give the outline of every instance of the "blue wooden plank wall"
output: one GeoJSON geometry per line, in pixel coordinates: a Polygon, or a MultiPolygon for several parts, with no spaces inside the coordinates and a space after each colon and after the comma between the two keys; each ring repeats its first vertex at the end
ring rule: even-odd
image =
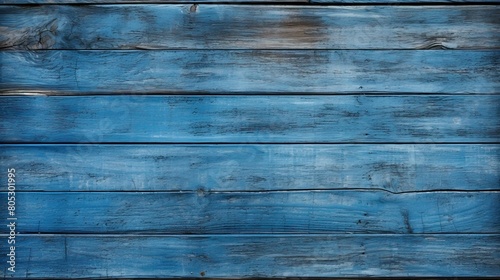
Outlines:
{"type": "Polygon", "coordinates": [[[296,278],[437,277],[500,277],[500,7],[495,1],[409,0],[165,0],[0,0],[0,220],[0,276],[4,279],[296,278]]]}

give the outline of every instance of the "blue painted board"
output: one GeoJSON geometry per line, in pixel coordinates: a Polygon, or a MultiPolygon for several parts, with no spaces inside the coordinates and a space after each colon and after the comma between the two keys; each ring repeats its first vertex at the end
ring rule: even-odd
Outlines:
{"type": "MultiPolygon", "coordinates": [[[[196,236],[101,235],[21,235],[19,239],[18,260],[22,265],[14,275],[17,279],[54,277],[58,279],[99,277],[130,278],[180,277],[235,278],[262,277],[266,276],[279,277],[294,277],[298,275],[306,277],[361,277],[380,276],[405,277],[412,276],[483,277],[500,275],[500,268],[498,264],[500,260],[500,236],[496,234],[454,235],[441,234],[435,235],[372,235],[360,235],[345,234],[341,235],[222,235],[196,236]]],[[[6,275],[2,269],[0,276],[6,275]]]]}
{"type": "MultiPolygon", "coordinates": [[[[296,234],[321,233],[384,234],[391,233],[411,234],[418,233],[500,233],[500,191],[450,192],[435,191],[394,194],[379,190],[295,191],[209,192],[200,187],[198,191],[144,192],[20,192],[16,195],[17,230],[21,233],[136,234],[237,234],[280,233],[296,234]]],[[[3,191],[0,195],[0,206],[6,208],[8,194],[3,191]]],[[[0,233],[8,234],[8,227],[0,227],[0,233]]]]}
{"type": "MultiPolygon", "coordinates": [[[[429,1],[387,0],[383,4],[345,7],[313,5],[346,3],[342,0],[314,0],[307,6],[272,5],[194,5],[195,0],[188,5],[159,5],[151,1],[105,0],[98,3],[135,3],[131,5],[0,5],[0,95],[38,95],[42,96],[0,96],[0,143],[0,164],[0,168],[17,168],[17,270],[13,279],[205,277],[218,278],[281,277],[428,276],[500,276],[500,178],[500,102],[498,6],[489,5],[411,6],[429,1]]],[[[44,0],[0,0],[0,4],[49,3],[44,0]]],[[[97,3],[93,0],[56,0],[50,3],[97,3]]],[[[0,190],[0,209],[7,209],[6,190],[0,190]]],[[[7,227],[0,227],[0,239],[7,240],[7,227]]],[[[7,248],[0,247],[1,262],[5,264],[7,248]]],[[[0,277],[11,278],[4,265],[0,277]]]]}
{"type": "Polygon", "coordinates": [[[33,50],[44,49],[90,49],[94,50],[139,49],[145,50],[158,49],[366,49],[498,49],[500,45],[500,7],[496,6],[340,6],[252,5],[200,5],[196,6],[188,5],[137,4],[133,5],[41,5],[28,8],[24,6],[0,6],[0,29],[0,48],[33,50]]]}
{"type": "Polygon", "coordinates": [[[19,192],[30,191],[75,191],[82,192],[105,191],[194,191],[201,189],[208,191],[261,191],[353,189],[360,190],[383,190],[393,193],[440,190],[475,191],[500,189],[500,145],[494,144],[404,144],[390,145],[384,144],[296,145],[257,145],[253,144],[207,145],[94,145],[90,144],[64,145],[16,145],[0,145],[0,169],[17,168],[18,179],[17,184],[19,192]]]}
{"type": "MultiPolygon", "coordinates": [[[[445,4],[463,4],[467,3],[480,4],[494,4],[498,3],[498,0],[438,0],[309,0],[310,3],[315,4],[364,4],[362,3],[369,4],[391,4],[395,5],[400,4],[417,4],[415,5],[438,4],[440,3],[445,4]]],[[[18,0],[11,0],[14,1],[20,1],[18,0]]]]}
{"type": "MultiPolygon", "coordinates": [[[[245,4],[245,3],[252,4],[274,4],[301,3],[305,4],[309,2],[308,0],[0,0],[0,4],[14,4],[18,5],[27,4],[38,4],[42,5],[47,4],[73,4],[77,5],[94,4],[114,4],[118,3],[133,4],[149,4],[166,3],[170,4],[187,3],[222,3],[222,4],[226,3],[245,4]]],[[[468,0],[471,1],[477,1],[475,0],[468,0]]],[[[490,1],[492,0],[485,0],[490,1]]]]}
{"type": "Polygon", "coordinates": [[[0,4],[90,4],[96,3],[97,4],[104,3],[108,4],[119,3],[127,3],[131,4],[142,3],[151,3],[153,4],[160,3],[234,3],[243,4],[247,3],[252,4],[262,4],[287,3],[332,4],[352,4],[350,3],[359,4],[357,3],[366,4],[379,4],[383,3],[392,4],[417,4],[438,3],[451,3],[449,4],[458,3],[496,3],[498,0],[310,0],[312,1],[304,0],[0,0],[0,4]]]}
{"type": "Polygon", "coordinates": [[[51,94],[114,94],[118,93],[181,94],[199,93],[206,94],[219,94],[236,93],[245,94],[302,93],[306,94],[387,93],[497,94],[500,87],[500,51],[470,51],[456,50],[452,51],[430,50],[411,51],[405,50],[381,51],[365,50],[252,50],[213,50],[85,51],[55,51],[0,51],[0,94],[23,94],[28,93],[51,94]]]}
{"type": "Polygon", "coordinates": [[[134,143],[206,143],[210,142],[225,143],[398,143],[412,142],[421,143],[500,142],[500,122],[499,111],[500,95],[473,95],[453,96],[439,95],[381,96],[375,95],[309,96],[305,95],[285,96],[139,96],[123,95],[119,96],[58,96],[0,97],[0,143],[115,143],[119,142],[134,143]]]}

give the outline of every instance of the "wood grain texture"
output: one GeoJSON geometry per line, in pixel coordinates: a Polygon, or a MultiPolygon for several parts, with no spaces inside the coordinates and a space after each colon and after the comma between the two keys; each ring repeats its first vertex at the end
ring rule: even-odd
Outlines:
{"type": "Polygon", "coordinates": [[[200,5],[195,7],[190,5],[106,5],[62,6],[58,5],[24,6],[0,6],[0,31],[0,48],[9,49],[145,49],[321,49],[492,49],[500,47],[500,7],[494,6],[325,6],[200,5]]]}
{"type": "Polygon", "coordinates": [[[60,96],[0,97],[0,143],[104,143],[108,142],[181,143],[206,143],[210,142],[225,143],[365,143],[444,142],[448,143],[467,142],[499,142],[500,132],[499,104],[500,96],[490,95],[437,96],[433,95],[391,96],[348,96],[151,96],[78,96],[66,97],[60,96]]]}
{"type": "Polygon", "coordinates": [[[500,235],[440,235],[260,235],[256,236],[234,235],[204,236],[88,236],[62,235],[31,235],[19,237],[19,245],[18,257],[19,263],[25,264],[14,275],[17,279],[55,277],[59,279],[65,279],[73,277],[114,277],[119,278],[152,277],[178,277],[241,278],[269,276],[278,277],[294,277],[299,274],[308,277],[317,277],[392,276],[397,277],[420,276],[483,276],[500,276],[499,259],[500,235]]]}
{"type": "Polygon", "coordinates": [[[18,181],[18,191],[188,191],[261,191],[346,189],[385,190],[389,192],[403,192],[437,190],[500,190],[500,145],[430,145],[248,145],[81,145],[0,145],[0,170],[17,167],[18,181]]]}
{"type": "MultiPolygon", "coordinates": [[[[394,194],[382,191],[289,191],[267,192],[208,192],[201,189],[197,191],[181,192],[18,192],[15,199],[19,207],[15,216],[18,218],[16,230],[22,233],[77,233],[81,234],[102,233],[124,234],[131,233],[191,234],[304,233],[447,233],[498,233],[500,228],[498,216],[500,212],[500,191],[466,192],[425,192],[394,194]]],[[[7,192],[0,192],[1,205],[7,207],[7,192]]],[[[0,233],[8,233],[8,227],[2,227],[0,233]]]]}
{"type": "Polygon", "coordinates": [[[381,4],[385,3],[392,4],[416,4],[439,3],[470,3],[474,4],[479,3],[496,3],[498,0],[0,0],[0,4],[17,4],[15,5],[24,4],[118,4],[122,3],[127,4],[146,4],[169,3],[173,4],[180,3],[235,3],[242,4],[246,3],[253,4],[262,4],[285,3],[317,4],[381,4]]]}
{"type": "Polygon", "coordinates": [[[39,51],[35,52],[17,51],[0,52],[0,93],[41,93],[78,94],[101,93],[189,93],[197,92],[205,94],[244,93],[371,93],[375,92],[390,93],[499,93],[500,51],[440,51],[436,50],[414,51],[348,51],[307,50],[213,51],[207,50],[171,51],[39,51]]]}
{"type": "MultiPolygon", "coordinates": [[[[494,4],[499,2],[496,0],[484,0],[486,1],[478,0],[308,0],[313,4],[364,4],[362,3],[371,4],[419,4],[423,5],[431,3],[432,4],[437,4],[441,3],[446,4],[453,4],[476,3],[490,3],[494,4]]],[[[10,0],[13,1],[20,1],[18,0],[10,0]]]]}
{"type": "MultiPolygon", "coordinates": [[[[190,3],[210,3],[214,4],[221,3],[221,4],[230,3],[242,4],[246,3],[251,4],[272,5],[273,3],[282,4],[292,3],[305,4],[309,2],[309,0],[0,0],[0,4],[18,5],[29,4],[77,4],[75,5],[84,4],[152,4],[165,3],[169,4],[190,3]]],[[[479,0],[466,0],[472,3],[479,0]]],[[[491,0],[486,0],[486,2],[493,1],[491,0]]]]}
{"type": "MultiPolygon", "coordinates": [[[[206,0],[137,1],[131,0],[0,0],[0,94],[0,110],[0,169],[17,168],[17,272],[11,275],[4,265],[0,278],[32,279],[197,277],[201,278],[306,277],[500,276],[500,50],[500,7],[492,5],[421,6],[430,0],[322,0],[262,1],[260,6],[227,4],[256,2],[233,0],[196,5],[206,0]]],[[[437,0],[432,3],[494,3],[486,1],[437,0]]],[[[0,209],[7,209],[7,191],[0,189],[0,209]]],[[[0,227],[1,242],[7,241],[8,227],[0,227]]],[[[5,264],[7,250],[2,245],[0,261],[5,264]]]]}

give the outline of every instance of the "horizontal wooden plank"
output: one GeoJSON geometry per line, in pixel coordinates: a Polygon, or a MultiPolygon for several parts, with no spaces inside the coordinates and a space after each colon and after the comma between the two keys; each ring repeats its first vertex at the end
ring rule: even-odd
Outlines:
{"type": "Polygon", "coordinates": [[[18,191],[194,191],[201,189],[208,191],[242,191],[336,189],[378,189],[394,192],[437,190],[500,190],[500,145],[359,145],[0,145],[0,171],[17,167],[18,191]]]}
{"type": "MultiPolygon", "coordinates": [[[[242,4],[246,3],[253,4],[262,4],[285,3],[300,3],[304,4],[309,2],[309,0],[0,0],[0,4],[13,4],[17,5],[30,4],[151,4],[166,3],[170,4],[189,3],[211,3],[215,4],[220,3],[235,3],[242,4]]],[[[472,3],[480,1],[478,0],[466,0],[472,3]]],[[[491,0],[486,0],[486,2],[493,1],[491,0]]],[[[450,1],[456,1],[454,0],[447,0],[450,1]]],[[[445,0],[438,0],[443,1],[445,0]]]]}
{"type": "Polygon", "coordinates": [[[343,142],[354,143],[455,142],[498,142],[500,138],[500,122],[499,113],[500,95],[473,95],[451,96],[444,95],[378,96],[374,95],[356,96],[348,95],[334,96],[137,96],[120,95],[116,96],[49,96],[0,97],[0,143],[104,143],[108,142],[181,143],[205,143],[210,142],[225,143],[334,143],[343,142]]]}
{"type": "Polygon", "coordinates": [[[430,49],[437,48],[460,49],[491,49],[500,47],[500,6],[320,6],[304,6],[188,5],[156,5],[107,5],[63,6],[55,5],[26,7],[22,6],[0,6],[0,31],[0,48],[17,49],[185,49],[363,49],[430,49]]]}
{"type": "MultiPolygon", "coordinates": [[[[423,192],[396,194],[380,191],[289,191],[267,192],[208,192],[201,189],[190,192],[18,192],[16,196],[17,231],[21,233],[111,233],[214,234],[285,233],[478,233],[498,233],[500,228],[498,216],[500,209],[500,191],[476,192],[423,192]]],[[[7,193],[3,191],[0,195],[1,205],[7,210],[7,193]]],[[[8,233],[8,227],[1,227],[0,233],[8,233]]]]}
{"type": "Polygon", "coordinates": [[[221,51],[198,50],[178,51],[39,51],[35,52],[17,51],[0,52],[0,93],[49,93],[72,94],[105,93],[214,93],[218,94],[231,93],[368,93],[374,92],[397,93],[499,93],[500,51],[440,51],[436,50],[414,51],[327,51],[301,50],[221,51]]]}
{"type": "MultiPolygon", "coordinates": [[[[140,277],[222,277],[226,278],[249,277],[319,277],[392,276],[398,277],[421,276],[472,276],[483,277],[500,275],[499,263],[500,259],[500,235],[440,235],[309,235],[305,236],[273,235],[245,236],[116,236],[34,235],[17,237],[16,258],[16,271],[13,275],[18,279],[54,277],[60,279],[76,278],[107,277],[131,278],[140,277]]],[[[9,271],[1,270],[0,275],[11,279],[9,271]]],[[[2,261],[7,257],[2,253],[2,261]]]]}
{"type": "MultiPolygon", "coordinates": [[[[497,3],[497,0],[484,0],[486,1],[480,0],[308,0],[313,4],[357,4],[361,3],[372,4],[429,4],[427,3],[436,4],[442,3],[447,4],[455,4],[472,3],[476,3],[480,4],[485,3],[497,3]]],[[[67,1],[65,0],[55,0],[58,1],[67,1]]],[[[10,0],[13,1],[20,1],[18,0],[10,0]]],[[[20,0],[25,1],[27,0],[20,0]]],[[[38,1],[44,1],[40,0],[38,1]]]]}
{"type": "Polygon", "coordinates": [[[498,0],[309,0],[232,0],[0,0],[0,4],[14,4],[18,5],[23,4],[122,4],[120,3],[129,4],[139,4],[143,3],[146,4],[169,3],[173,4],[180,3],[241,3],[262,4],[287,3],[332,4],[385,4],[383,3],[392,4],[417,4],[440,3],[496,3],[498,0]]]}

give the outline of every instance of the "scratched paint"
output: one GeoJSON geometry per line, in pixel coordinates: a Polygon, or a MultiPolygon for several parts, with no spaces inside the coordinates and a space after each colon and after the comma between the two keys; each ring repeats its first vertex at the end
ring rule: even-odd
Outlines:
{"type": "MultiPolygon", "coordinates": [[[[328,233],[391,234],[411,234],[418,233],[427,234],[444,233],[479,234],[496,233],[500,225],[500,221],[496,218],[500,209],[498,203],[500,196],[498,191],[456,192],[431,191],[420,193],[407,193],[393,194],[379,190],[357,190],[347,191],[313,190],[299,191],[289,190],[249,192],[207,192],[201,187],[195,191],[171,192],[92,192],[82,193],[60,192],[18,192],[17,199],[22,206],[17,212],[18,223],[17,230],[21,233],[54,232],[65,234],[253,234],[265,233],[286,234],[328,233]]],[[[6,201],[6,195],[2,192],[0,199],[6,201]]],[[[8,233],[5,227],[0,233],[8,233]]]]}
{"type": "MultiPolygon", "coordinates": [[[[427,0],[375,0],[361,6],[358,0],[284,1],[259,1],[258,5],[246,5],[239,1],[175,1],[83,0],[0,0],[0,170],[16,168],[17,269],[14,275],[0,268],[0,277],[16,279],[126,278],[385,277],[500,277],[499,195],[500,191],[499,33],[499,8],[486,2],[437,0],[432,3],[469,2],[476,5],[427,5],[427,0]],[[355,5],[314,5],[342,3],[355,5]]],[[[7,208],[7,193],[0,188],[0,212],[7,208]]],[[[5,242],[8,228],[1,226],[0,243],[5,242]]],[[[0,247],[0,262],[5,264],[6,248],[0,247]]]]}
{"type": "Polygon", "coordinates": [[[486,143],[496,142],[500,136],[498,109],[499,97],[495,95],[442,96],[428,95],[393,96],[281,96],[156,96],[44,97],[0,97],[0,126],[3,131],[0,142],[74,143],[139,142],[178,143],[201,143],[205,142],[232,143],[399,143],[410,142],[433,143],[481,142],[486,143]],[[454,123],[453,118],[461,118],[461,124],[454,123]]]}
{"type": "Polygon", "coordinates": [[[174,277],[200,278],[203,271],[206,277],[238,278],[259,277],[270,275],[277,277],[288,277],[299,275],[310,277],[330,277],[334,275],[361,277],[380,275],[399,277],[449,275],[458,276],[496,276],[500,274],[498,266],[500,240],[498,235],[456,235],[450,234],[429,235],[407,234],[401,235],[353,234],[331,235],[194,235],[190,236],[132,235],[24,235],[20,241],[27,246],[20,248],[20,260],[25,263],[30,263],[30,267],[23,268],[19,275],[49,275],[63,279],[76,274],[91,277],[123,277],[123,275],[151,278],[161,275],[170,275],[174,277]]]}
{"type": "Polygon", "coordinates": [[[11,166],[23,166],[28,176],[22,176],[22,191],[56,191],[61,192],[80,191],[196,191],[200,189],[207,191],[234,191],[327,190],[344,189],[383,190],[394,193],[444,190],[475,191],[498,190],[500,159],[500,148],[493,144],[446,144],[361,144],[325,145],[297,144],[291,145],[275,144],[271,145],[225,144],[208,145],[204,144],[174,145],[104,145],[83,144],[71,145],[14,145],[0,145],[0,170],[6,170],[11,166]]]}
{"type": "Polygon", "coordinates": [[[312,4],[317,3],[360,3],[364,4],[369,3],[410,3],[415,4],[438,3],[489,3],[487,2],[496,3],[496,0],[369,0],[371,1],[363,0],[311,0],[310,2],[306,0],[143,0],[139,1],[135,0],[1,0],[0,4],[28,4],[32,3],[43,4],[72,4],[101,3],[109,3],[113,4],[122,3],[159,3],[163,2],[168,3],[205,3],[203,2],[216,3],[220,2],[223,3],[263,3],[267,2],[269,4],[284,2],[285,3],[308,3],[312,4]]]}
{"type": "Polygon", "coordinates": [[[497,92],[500,84],[497,74],[500,70],[499,51],[458,50],[446,52],[435,50],[402,51],[398,50],[242,50],[145,50],[53,51],[10,51],[0,52],[0,87],[3,94],[26,92],[56,94],[97,94],[101,93],[186,94],[192,93],[215,94],[270,94],[277,93],[314,94],[391,93],[493,94],[497,92]]]}
{"type": "Polygon", "coordinates": [[[219,49],[438,49],[498,49],[500,8],[493,6],[434,6],[423,8],[411,6],[316,6],[199,5],[194,8],[190,5],[99,5],[77,6],[40,6],[30,7],[29,14],[24,12],[26,8],[22,6],[0,6],[0,23],[3,33],[0,37],[0,47],[14,49],[94,49],[99,50],[110,49],[186,49],[190,48],[219,49]]]}

